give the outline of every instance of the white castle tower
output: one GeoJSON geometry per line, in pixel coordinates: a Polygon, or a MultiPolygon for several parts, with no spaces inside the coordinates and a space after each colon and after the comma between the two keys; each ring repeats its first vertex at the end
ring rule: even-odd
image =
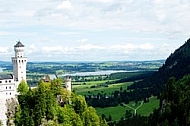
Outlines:
{"type": "Polygon", "coordinates": [[[71,77],[70,76],[66,76],[65,83],[65,87],[67,90],[71,92],[71,77]]]}
{"type": "Polygon", "coordinates": [[[13,71],[14,78],[16,82],[18,82],[17,86],[18,88],[18,84],[23,80],[27,81],[26,80],[26,71],[27,57],[24,57],[24,46],[19,40],[15,46],[14,45],[15,57],[12,57],[13,71]]]}
{"type": "Polygon", "coordinates": [[[8,109],[8,105],[7,101],[11,100],[12,99],[16,99],[17,91],[18,86],[21,81],[24,80],[26,81],[26,67],[27,59],[28,58],[24,57],[24,45],[19,41],[14,47],[15,55],[16,56],[12,57],[13,70],[13,74],[0,74],[0,119],[3,125],[3,126],[7,126],[7,116],[6,114],[8,109]]]}

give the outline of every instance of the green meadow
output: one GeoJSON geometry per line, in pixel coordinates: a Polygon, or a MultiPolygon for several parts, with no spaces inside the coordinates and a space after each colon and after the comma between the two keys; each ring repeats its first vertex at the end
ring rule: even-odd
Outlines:
{"type": "MultiPolygon", "coordinates": [[[[121,119],[122,117],[125,118],[125,114],[126,110],[130,111],[133,115],[134,114],[134,110],[129,108],[129,107],[119,105],[115,107],[100,108],[96,108],[96,110],[99,116],[100,116],[105,113],[106,117],[110,117],[108,116],[111,115],[113,121],[117,121],[121,119]]],[[[141,115],[146,116],[150,115],[153,111],[155,109],[159,107],[159,100],[155,97],[151,97],[153,98],[150,98],[149,102],[145,103],[143,103],[141,107],[137,110],[137,114],[141,115]]],[[[140,102],[135,105],[134,105],[135,103],[133,102],[131,102],[128,104],[127,105],[135,109],[136,108],[140,105],[140,102]]]]}
{"type": "Polygon", "coordinates": [[[103,94],[101,93],[106,94],[104,93],[109,94],[115,91],[119,91],[122,86],[123,91],[125,89],[132,84],[134,83],[132,82],[127,82],[114,84],[110,84],[107,86],[98,86],[99,84],[103,84],[107,81],[98,81],[97,83],[95,82],[90,82],[88,83],[87,81],[86,85],[73,85],[73,87],[75,90],[77,94],[84,95],[97,95],[98,93],[103,94]],[[94,88],[90,88],[93,86],[94,86],[94,88]]]}

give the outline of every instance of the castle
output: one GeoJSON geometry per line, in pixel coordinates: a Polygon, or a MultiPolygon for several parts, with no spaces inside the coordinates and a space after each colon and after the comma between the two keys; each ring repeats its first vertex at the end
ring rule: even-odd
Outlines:
{"type": "MultiPolygon", "coordinates": [[[[27,57],[24,56],[24,47],[25,47],[19,40],[14,47],[15,55],[16,56],[12,57],[13,70],[13,74],[0,74],[0,119],[3,124],[3,126],[6,126],[7,124],[7,114],[6,116],[7,110],[7,100],[12,98],[16,98],[16,97],[18,94],[17,90],[18,86],[19,85],[21,81],[26,81],[26,71],[27,57]]],[[[65,86],[67,90],[71,91],[71,78],[69,77],[66,78],[65,86]]]]}

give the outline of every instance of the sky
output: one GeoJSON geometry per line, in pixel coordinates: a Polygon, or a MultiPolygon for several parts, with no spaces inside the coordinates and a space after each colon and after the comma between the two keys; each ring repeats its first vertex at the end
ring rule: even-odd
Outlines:
{"type": "Polygon", "coordinates": [[[178,48],[185,43],[190,36],[190,4],[189,0],[0,0],[0,61],[11,61],[10,57],[14,56],[14,50],[13,46],[20,40],[25,46],[25,56],[27,56],[29,61],[121,61],[154,60],[165,59],[178,48]]]}

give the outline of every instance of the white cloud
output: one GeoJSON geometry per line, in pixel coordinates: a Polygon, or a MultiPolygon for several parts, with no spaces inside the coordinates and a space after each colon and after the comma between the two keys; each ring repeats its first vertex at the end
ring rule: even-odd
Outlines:
{"type": "Polygon", "coordinates": [[[91,44],[86,44],[82,45],[78,47],[77,48],[81,50],[86,50],[99,49],[97,50],[101,49],[104,49],[104,47],[100,46],[93,45],[91,44]]]}
{"type": "Polygon", "coordinates": [[[71,9],[72,7],[72,3],[68,0],[63,1],[59,6],[58,4],[57,9],[71,9]]]}
{"type": "MultiPolygon", "coordinates": [[[[104,56],[115,59],[134,58],[142,57],[147,55],[158,58],[167,56],[187,39],[188,39],[190,32],[190,5],[188,0],[178,0],[174,1],[170,0],[165,1],[161,0],[133,1],[135,0],[81,0],[43,0],[37,1],[33,0],[29,1],[23,1],[16,0],[12,1],[3,1],[0,5],[0,36],[2,41],[0,47],[7,46],[7,42],[11,46],[12,42],[16,39],[24,40],[29,46],[27,52],[37,54],[42,55],[54,53],[50,55],[68,55],[73,58],[85,54],[84,57],[88,57],[97,55],[97,57],[104,56]],[[163,42],[169,44],[164,46],[163,42]],[[155,41],[153,41],[157,38],[161,39],[155,41]]],[[[1,52],[6,52],[6,50],[1,50],[1,52]]]]}
{"type": "Polygon", "coordinates": [[[149,43],[143,44],[139,44],[137,45],[136,43],[136,45],[132,43],[127,43],[129,44],[124,44],[120,45],[122,44],[113,45],[109,48],[115,50],[126,50],[124,51],[129,50],[140,50],[138,49],[145,50],[153,50],[154,48],[154,46],[153,45],[149,43]]]}
{"type": "Polygon", "coordinates": [[[62,52],[63,52],[63,47],[61,46],[56,46],[52,47],[43,47],[40,49],[46,53],[59,52],[57,53],[62,52]]]}
{"type": "Polygon", "coordinates": [[[110,3],[114,1],[115,0],[96,0],[96,2],[105,3],[110,3]]]}
{"type": "Polygon", "coordinates": [[[0,45],[0,53],[4,53],[2,54],[7,53],[9,53],[8,49],[9,51],[8,47],[1,47],[0,45]]]}
{"type": "Polygon", "coordinates": [[[79,35],[81,33],[77,32],[59,32],[56,34],[61,35],[79,35]]]}
{"type": "Polygon", "coordinates": [[[82,38],[84,39],[80,39],[75,42],[77,42],[82,44],[88,42],[88,38],[82,38]]]}
{"type": "Polygon", "coordinates": [[[2,31],[1,33],[0,31],[0,36],[6,36],[12,34],[10,32],[2,31]]]}
{"type": "Polygon", "coordinates": [[[37,49],[33,43],[32,45],[30,45],[28,50],[27,51],[26,49],[27,53],[32,53],[37,51],[37,49]]]}

